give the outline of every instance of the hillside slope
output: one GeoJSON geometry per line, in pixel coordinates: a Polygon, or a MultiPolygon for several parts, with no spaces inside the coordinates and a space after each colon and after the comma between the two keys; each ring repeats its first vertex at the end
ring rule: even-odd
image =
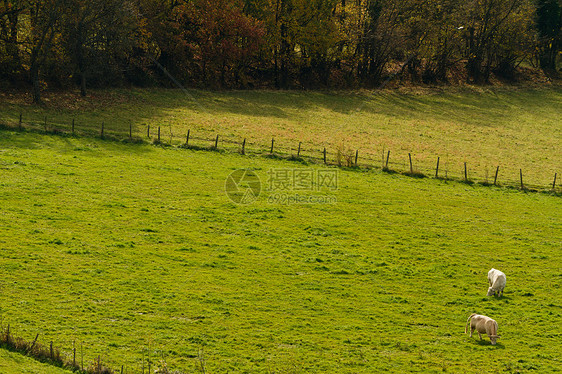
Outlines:
{"type": "Polygon", "coordinates": [[[389,167],[396,170],[409,170],[409,152],[412,156],[413,168],[434,176],[437,160],[440,156],[440,175],[463,180],[465,161],[469,180],[493,182],[498,165],[498,183],[519,186],[521,169],[525,185],[545,189],[552,185],[555,173],[561,176],[562,154],[562,88],[555,86],[550,88],[455,88],[400,91],[348,92],[333,93],[293,91],[244,91],[222,92],[165,90],[119,90],[97,91],[85,99],[73,93],[56,93],[49,97],[47,105],[42,107],[27,105],[21,96],[0,96],[0,121],[18,126],[20,113],[25,127],[32,123],[35,128],[54,128],[70,132],[73,119],[76,131],[99,135],[104,123],[104,134],[127,138],[131,125],[133,134],[145,139],[157,139],[159,126],[162,142],[184,143],[189,129],[191,145],[213,146],[218,135],[218,147],[238,151],[246,138],[246,151],[269,152],[273,137],[275,141],[274,152],[296,155],[301,142],[301,155],[322,159],[322,152],[326,147],[328,162],[337,162],[339,152],[340,160],[358,151],[358,164],[380,168],[390,150],[389,167]]]}

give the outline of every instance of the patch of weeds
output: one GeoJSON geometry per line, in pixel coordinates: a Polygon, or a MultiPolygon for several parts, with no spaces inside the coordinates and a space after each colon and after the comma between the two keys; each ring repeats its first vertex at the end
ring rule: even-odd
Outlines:
{"type": "Polygon", "coordinates": [[[398,172],[385,166],[385,167],[382,168],[382,172],[389,174],[397,174],[398,172]]]}
{"type": "Polygon", "coordinates": [[[287,158],[288,162],[289,161],[297,162],[302,164],[305,165],[309,165],[309,163],[303,158],[298,156],[292,155],[287,158]]]}
{"type": "Polygon", "coordinates": [[[342,167],[350,168],[354,166],[354,161],[355,153],[352,149],[347,147],[341,142],[336,148],[336,162],[337,166],[342,167]]]}
{"type": "Polygon", "coordinates": [[[274,153],[269,153],[264,155],[265,158],[276,160],[286,160],[287,158],[281,155],[274,153]]]}
{"type": "Polygon", "coordinates": [[[157,139],[153,139],[152,142],[153,145],[158,146],[165,148],[172,147],[172,145],[168,143],[166,143],[161,140],[159,140],[156,138],[157,139]]]}
{"type": "Polygon", "coordinates": [[[206,151],[213,150],[216,148],[212,147],[206,147],[194,145],[188,145],[184,144],[177,147],[179,148],[191,150],[200,151],[206,151]]]}
{"type": "Polygon", "coordinates": [[[423,179],[421,178],[426,178],[426,175],[423,173],[419,171],[413,170],[415,171],[406,171],[402,173],[404,175],[409,177],[418,178],[423,179]]]}
{"type": "Polygon", "coordinates": [[[105,134],[104,135],[100,135],[99,139],[110,142],[116,142],[120,141],[120,138],[113,135],[105,134]]]}
{"type": "Polygon", "coordinates": [[[145,140],[139,137],[135,137],[131,138],[126,138],[121,141],[122,143],[127,144],[146,144],[145,140]]]}

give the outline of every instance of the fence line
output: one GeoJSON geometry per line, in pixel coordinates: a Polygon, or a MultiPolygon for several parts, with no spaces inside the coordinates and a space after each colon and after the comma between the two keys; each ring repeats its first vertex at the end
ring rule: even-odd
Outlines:
{"type": "MultiPolygon", "coordinates": [[[[102,355],[85,352],[88,357],[85,366],[84,359],[84,346],[82,342],[78,351],[75,339],[72,343],[72,350],[64,352],[54,345],[52,340],[48,345],[42,344],[38,339],[40,334],[36,334],[35,338],[31,341],[26,340],[20,336],[15,335],[9,324],[5,327],[0,322],[0,349],[4,349],[21,354],[47,364],[69,370],[75,373],[82,374],[116,374],[120,373],[141,374],[145,374],[145,367],[147,369],[146,373],[150,373],[153,366],[158,372],[167,373],[174,373],[183,374],[178,370],[172,371],[168,368],[163,356],[156,354],[153,360],[150,353],[150,344],[148,348],[148,357],[145,359],[145,353],[146,347],[142,346],[142,360],[136,359],[136,364],[129,366],[122,364],[116,370],[109,367],[103,362],[102,355]]],[[[201,357],[197,355],[196,359],[201,361],[196,365],[202,367],[201,357]]],[[[154,350],[155,354],[159,350],[154,350]]]]}
{"type": "MultiPolygon", "coordinates": [[[[184,135],[176,133],[171,126],[166,126],[167,130],[165,135],[159,125],[156,129],[146,124],[146,138],[156,144],[181,146],[191,148],[228,151],[245,155],[261,155],[309,161],[314,163],[346,167],[377,169],[418,177],[434,176],[435,178],[458,181],[470,184],[476,183],[515,188],[530,191],[551,191],[557,193],[562,192],[562,186],[557,180],[558,173],[554,172],[549,183],[533,183],[527,180],[523,169],[519,167],[519,175],[509,177],[501,174],[501,165],[495,165],[495,174],[492,182],[488,181],[488,170],[484,179],[471,176],[470,164],[466,162],[458,167],[436,155],[437,163],[434,167],[416,161],[415,154],[410,153],[398,156],[389,149],[383,148],[380,160],[373,151],[347,148],[337,149],[335,152],[329,149],[329,144],[306,144],[300,141],[289,147],[287,139],[280,142],[275,137],[261,142],[233,136],[223,136],[210,131],[200,130],[203,135],[195,133],[189,128],[184,135]]],[[[45,115],[41,121],[33,120],[26,123],[24,115],[20,113],[17,123],[10,123],[4,120],[4,126],[14,130],[43,131],[47,133],[94,136],[105,139],[135,142],[144,142],[142,137],[132,133],[141,134],[144,130],[140,127],[135,127],[129,122],[128,131],[122,128],[112,129],[102,121],[97,129],[91,126],[81,126],[73,118],[66,123],[50,122],[45,115]]]]}

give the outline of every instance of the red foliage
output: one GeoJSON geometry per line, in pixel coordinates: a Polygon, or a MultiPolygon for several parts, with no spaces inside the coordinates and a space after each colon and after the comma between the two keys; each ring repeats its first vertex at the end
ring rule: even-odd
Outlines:
{"type": "Polygon", "coordinates": [[[214,86],[218,85],[223,87],[244,79],[244,75],[259,50],[260,44],[265,31],[261,23],[248,15],[244,14],[239,0],[195,0],[195,1],[183,4],[174,9],[173,20],[175,51],[181,57],[188,57],[191,61],[191,68],[195,76],[202,76],[206,83],[214,86]]]}

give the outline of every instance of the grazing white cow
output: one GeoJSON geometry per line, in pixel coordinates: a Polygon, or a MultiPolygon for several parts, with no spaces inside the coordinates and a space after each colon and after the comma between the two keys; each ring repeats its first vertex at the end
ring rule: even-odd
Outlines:
{"type": "Polygon", "coordinates": [[[472,337],[472,333],[476,330],[481,340],[482,338],[482,334],[487,334],[491,341],[492,346],[496,344],[496,340],[501,337],[497,335],[498,325],[496,321],[486,316],[473,313],[469,317],[466,324],[465,329],[466,334],[468,330],[468,326],[470,323],[470,337],[472,337]]]}
{"type": "Polygon", "coordinates": [[[488,289],[487,296],[493,296],[491,295],[498,296],[502,296],[504,288],[506,284],[506,275],[502,272],[496,269],[492,268],[488,273],[489,288],[488,289]]]}

